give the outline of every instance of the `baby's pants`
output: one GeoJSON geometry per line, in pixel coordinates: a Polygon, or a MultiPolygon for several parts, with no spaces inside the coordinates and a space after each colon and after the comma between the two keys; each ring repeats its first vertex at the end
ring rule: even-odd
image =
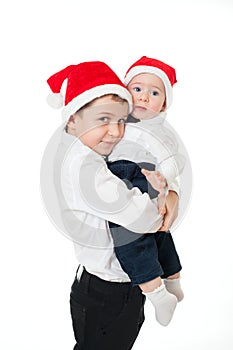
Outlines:
{"type": "MultiPolygon", "coordinates": [[[[130,278],[133,285],[137,285],[151,280],[159,276],[165,278],[180,271],[182,267],[170,232],[160,231],[154,233],[140,234],[130,231],[119,225],[109,222],[110,229],[114,242],[114,250],[123,270],[127,273],[130,278]]],[[[141,168],[144,168],[148,170],[154,170],[154,165],[146,163],[137,164],[126,160],[121,160],[113,162],[106,162],[111,172],[123,180],[129,189],[133,187],[138,187],[142,193],[147,192],[151,198],[157,197],[158,193],[148,183],[145,177],[141,172],[141,168]]]]}

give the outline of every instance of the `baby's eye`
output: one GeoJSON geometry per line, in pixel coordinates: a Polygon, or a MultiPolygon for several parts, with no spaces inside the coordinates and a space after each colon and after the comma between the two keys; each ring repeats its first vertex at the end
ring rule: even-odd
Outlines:
{"type": "Polygon", "coordinates": [[[139,87],[135,87],[134,86],[133,91],[138,92],[142,91],[141,90],[141,88],[139,87]]]}
{"type": "Polygon", "coordinates": [[[158,91],[153,91],[151,92],[152,96],[157,96],[159,94],[158,91]]]}

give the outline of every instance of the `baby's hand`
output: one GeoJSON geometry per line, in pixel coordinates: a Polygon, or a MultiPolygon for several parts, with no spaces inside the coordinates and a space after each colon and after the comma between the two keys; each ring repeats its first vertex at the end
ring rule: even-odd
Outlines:
{"type": "Polygon", "coordinates": [[[164,176],[159,173],[161,172],[157,171],[151,171],[144,169],[141,170],[141,171],[145,176],[147,180],[152,186],[153,188],[162,194],[163,192],[164,194],[167,184],[167,182],[164,176]]]}
{"type": "Polygon", "coordinates": [[[159,192],[158,199],[158,209],[160,214],[163,215],[166,213],[165,204],[166,198],[165,191],[167,186],[167,182],[164,176],[159,173],[161,172],[157,171],[150,171],[143,169],[141,171],[144,175],[153,188],[159,192]]]}

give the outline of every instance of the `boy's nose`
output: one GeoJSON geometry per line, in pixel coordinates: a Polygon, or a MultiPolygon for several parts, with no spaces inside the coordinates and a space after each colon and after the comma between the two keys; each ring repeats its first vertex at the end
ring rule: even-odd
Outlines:
{"type": "Polygon", "coordinates": [[[120,129],[121,125],[117,123],[109,123],[108,128],[108,134],[114,137],[118,137],[119,136],[121,132],[120,129]]]}

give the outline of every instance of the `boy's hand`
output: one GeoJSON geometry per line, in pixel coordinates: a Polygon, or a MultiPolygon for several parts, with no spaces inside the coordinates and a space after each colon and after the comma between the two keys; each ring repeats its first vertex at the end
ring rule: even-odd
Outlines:
{"type": "Polygon", "coordinates": [[[178,208],[179,198],[176,192],[170,190],[166,198],[165,209],[166,207],[166,212],[164,218],[163,224],[159,230],[161,231],[165,231],[169,230],[171,226],[177,217],[178,215],[178,208]]]}

